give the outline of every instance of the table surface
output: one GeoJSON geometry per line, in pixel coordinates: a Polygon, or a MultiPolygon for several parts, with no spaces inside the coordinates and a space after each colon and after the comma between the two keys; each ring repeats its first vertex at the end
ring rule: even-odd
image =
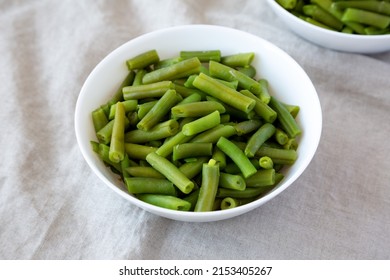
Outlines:
{"type": "Polygon", "coordinates": [[[0,1],[0,88],[2,100],[0,104],[1,157],[0,170],[0,259],[390,259],[390,253],[390,78],[390,52],[370,55],[344,53],[322,48],[306,41],[293,33],[275,16],[265,2],[260,0],[236,1],[218,0],[68,1],[33,0],[29,1],[0,1]],[[87,76],[101,59],[120,45],[142,34],[162,28],[185,24],[208,24],[221,25],[243,30],[268,40],[288,53],[304,68],[317,90],[323,111],[323,128],[321,141],[316,154],[308,168],[299,179],[284,192],[258,209],[232,219],[209,223],[188,223],[169,220],[149,213],[131,204],[104,185],[86,164],[77,145],[74,129],[74,111],[79,92],[87,76]]]}

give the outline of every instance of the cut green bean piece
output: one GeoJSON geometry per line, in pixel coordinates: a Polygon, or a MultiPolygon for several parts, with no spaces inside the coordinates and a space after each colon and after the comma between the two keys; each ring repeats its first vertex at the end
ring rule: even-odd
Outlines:
{"type": "Polygon", "coordinates": [[[235,145],[235,144],[224,137],[222,137],[218,140],[217,144],[218,148],[225,153],[228,157],[232,159],[234,163],[238,166],[242,173],[245,179],[246,178],[247,178],[254,174],[257,170],[250,161],[245,155],[243,151],[235,145]]]}
{"type": "MultiPolygon", "coordinates": [[[[136,100],[124,100],[126,101],[122,101],[123,107],[124,105],[125,113],[131,112],[129,111],[134,111],[136,110],[138,105],[138,101],[136,100]]],[[[109,119],[110,120],[114,119],[116,110],[116,104],[112,104],[110,108],[109,119]]]]}
{"type": "Polygon", "coordinates": [[[222,199],[220,207],[222,211],[223,210],[230,209],[240,206],[240,204],[238,200],[234,198],[230,197],[224,197],[226,198],[222,199]]]}
{"type": "Polygon", "coordinates": [[[185,98],[193,94],[198,94],[202,96],[201,100],[205,100],[207,94],[204,92],[198,89],[194,88],[195,89],[189,88],[188,88],[179,84],[176,82],[173,84],[175,85],[175,89],[179,94],[185,98]]]}
{"type": "Polygon", "coordinates": [[[191,58],[196,57],[202,62],[207,62],[211,60],[218,61],[222,60],[221,59],[221,54],[220,50],[208,50],[204,51],[181,51],[180,53],[180,57],[183,59],[187,59],[191,58]]]}
{"type": "Polygon", "coordinates": [[[96,108],[92,113],[92,118],[95,131],[96,132],[97,132],[104,127],[108,123],[108,119],[103,109],[101,108],[96,108]]]}
{"type": "Polygon", "coordinates": [[[131,166],[126,168],[126,171],[133,177],[153,178],[160,179],[165,179],[165,176],[164,176],[159,172],[153,168],[152,167],[142,166],[131,166]]]}
{"type": "Polygon", "coordinates": [[[226,112],[225,108],[221,103],[213,101],[198,101],[200,102],[195,102],[183,104],[179,104],[173,107],[172,107],[171,111],[173,118],[190,117],[201,117],[209,114],[215,111],[219,111],[221,115],[222,114],[226,112]]]}
{"type": "Polygon", "coordinates": [[[253,109],[255,105],[255,101],[241,94],[235,90],[219,82],[213,78],[201,73],[196,78],[193,83],[195,87],[201,90],[233,107],[246,113],[248,113],[253,109]]]}
{"type": "Polygon", "coordinates": [[[134,194],[162,194],[175,196],[177,195],[177,191],[174,186],[173,183],[166,179],[151,178],[137,177],[130,177],[125,179],[125,183],[127,187],[129,193],[134,194]]]}
{"type": "Polygon", "coordinates": [[[124,142],[125,120],[125,110],[123,105],[122,102],[118,102],[116,106],[116,111],[115,116],[112,133],[110,144],[110,148],[109,155],[110,160],[117,163],[124,159],[125,150],[124,147],[124,142]]]}
{"type": "Polygon", "coordinates": [[[194,187],[194,183],[187,178],[174,164],[167,159],[159,155],[155,152],[154,152],[147,155],[146,158],[147,162],[154,168],[162,174],[178,188],[184,193],[187,194],[191,192],[194,187]]]}
{"type": "Polygon", "coordinates": [[[259,120],[246,120],[248,121],[243,121],[236,124],[234,126],[237,135],[240,136],[250,133],[254,131],[259,128],[262,124],[263,123],[259,120]]]}
{"type": "Polygon", "coordinates": [[[125,150],[129,158],[134,159],[145,160],[147,155],[152,152],[158,151],[156,150],[159,148],[149,146],[132,143],[125,143],[124,146],[125,146],[125,150]]]}
{"type": "Polygon", "coordinates": [[[275,186],[266,186],[264,187],[258,187],[254,188],[248,187],[244,190],[240,191],[241,190],[235,190],[222,188],[218,188],[217,192],[216,197],[219,198],[229,197],[242,199],[255,198],[267,192],[273,188],[275,186]]]}
{"type": "Polygon", "coordinates": [[[207,162],[209,158],[205,157],[198,157],[200,158],[196,158],[196,160],[182,164],[179,168],[179,169],[187,178],[192,179],[200,173],[202,169],[203,164],[207,162]]]}
{"type": "Polygon", "coordinates": [[[279,128],[276,128],[275,132],[274,137],[277,143],[281,145],[285,145],[288,141],[289,140],[288,136],[284,131],[279,128]]]}
{"type": "Polygon", "coordinates": [[[288,9],[294,9],[297,3],[297,0],[276,0],[276,2],[278,2],[283,8],[288,9]]]}
{"type": "Polygon", "coordinates": [[[252,99],[256,102],[255,104],[254,111],[267,122],[272,123],[274,122],[277,117],[277,113],[270,107],[251,92],[248,90],[242,90],[241,93],[246,96],[252,99]]]}
{"type": "Polygon", "coordinates": [[[275,181],[275,170],[273,169],[266,169],[262,170],[259,170],[253,175],[248,178],[244,179],[247,187],[261,187],[274,185],[275,181]]]}
{"type": "Polygon", "coordinates": [[[144,75],[143,80],[142,79],[143,84],[148,84],[166,80],[173,80],[181,78],[190,76],[190,75],[199,73],[200,69],[201,63],[197,57],[184,60],[166,67],[155,70],[144,75]]]}
{"type": "Polygon", "coordinates": [[[350,22],[350,21],[373,26],[379,28],[383,29],[389,27],[390,23],[390,16],[383,15],[376,13],[368,11],[352,8],[347,8],[344,13],[342,19],[342,21],[346,22],[350,22]]]}
{"type": "Polygon", "coordinates": [[[182,133],[187,136],[192,136],[201,132],[205,131],[214,127],[220,124],[220,114],[217,110],[203,117],[197,119],[191,122],[184,125],[182,129],[182,133]]]}
{"type": "Polygon", "coordinates": [[[202,171],[202,181],[197,202],[194,211],[199,212],[212,211],[219,183],[220,172],[218,163],[212,159],[208,163],[203,164],[202,171]]]}
{"type": "Polygon", "coordinates": [[[268,123],[266,123],[260,127],[249,139],[244,151],[245,155],[250,158],[254,156],[263,143],[273,136],[275,132],[275,128],[272,124],[268,123]]]}
{"type": "Polygon", "coordinates": [[[174,83],[171,81],[161,81],[154,83],[137,85],[133,86],[129,86],[125,87],[122,89],[123,95],[124,100],[131,100],[138,99],[153,98],[157,97],[158,98],[164,95],[166,91],[170,89],[174,89],[174,83]]]}
{"type": "Polygon", "coordinates": [[[175,161],[181,159],[196,157],[209,156],[213,155],[212,154],[212,143],[182,143],[184,144],[179,144],[173,147],[173,155],[172,159],[175,161]]]}
{"type": "Polygon", "coordinates": [[[332,4],[334,8],[342,10],[348,8],[354,8],[375,12],[381,14],[390,15],[390,2],[382,1],[361,1],[363,0],[358,1],[354,0],[356,1],[339,1],[335,2],[332,4]]]}
{"type": "Polygon", "coordinates": [[[193,138],[193,136],[187,136],[180,131],[175,135],[165,141],[161,147],[160,146],[156,152],[159,155],[163,157],[166,157],[172,153],[173,149],[173,147],[177,145],[178,144],[186,143],[187,142],[193,138]]]}
{"type": "Polygon", "coordinates": [[[171,108],[181,100],[181,95],[177,94],[175,90],[168,90],[158,101],[148,113],[138,122],[137,127],[138,129],[147,131],[149,130],[162,120],[165,115],[171,110],[171,108]]]}
{"type": "Polygon", "coordinates": [[[252,52],[248,52],[244,53],[240,53],[224,56],[221,59],[221,63],[228,66],[233,67],[249,67],[251,64],[255,56],[256,55],[252,52]]]}
{"type": "Polygon", "coordinates": [[[209,67],[210,75],[213,77],[223,79],[227,81],[231,81],[238,80],[239,85],[241,88],[249,90],[257,94],[261,94],[261,85],[255,80],[251,78],[245,74],[235,69],[217,62],[212,61],[209,63],[209,67]]]}
{"type": "Polygon", "coordinates": [[[129,131],[125,135],[125,141],[133,143],[144,143],[152,141],[159,140],[175,135],[179,130],[179,123],[175,120],[171,119],[157,124],[149,130],[147,131],[142,130],[138,129],[129,131]]]}
{"type": "Polygon", "coordinates": [[[178,57],[173,57],[175,58],[170,58],[161,60],[156,64],[154,66],[154,70],[161,69],[159,68],[164,68],[168,66],[170,66],[179,62],[183,60],[182,58],[178,57]]]}
{"type": "Polygon", "coordinates": [[[151,110],[158,101],[159,100],[155,100],[147,102],[138,105],[138,111],[137,109],[138,119],[140,120],[151,110]]]}
{"type": "Polygon", "coordinates": [[[230,125],[226,125],[220,124],[197,135],[189,142],[202,142],[215,143],[220,139],[218,138],[222,137],[228,138],[236,134],[236,131],[234,127],[230,125]]]}
{"type": "Polygon", "coordinates": [[[225,168],[226,166],[226,156],[218,147],[214,147],[214,150],[212,155],[212,159],[214,159],[219,165],[221,170],[225,168]]]}
{"type": "Polygon", "coordinates": [[[322,8],[314,4],[311,4],[303,6],[303,11],[305,15],[310,16],[315,20],[316,20],[336,30],[340,31],[343,27],[343,22],[342,22],[322,8]]]}
{"type": "Polygon", "coordinates": [[[281,128],[285,131],[290,138],[294,138],[301,134],[301,130],[299,126],[292,115],[289,112],[286,108],[279,100],[272,96],[270,102],[269,106],[277,112],[277,118],[281,124],[281,128]]]}
{"type": "MultiPolygon", "coordinates": [[[[235,68],[240,72],[244,74],[253,79],[254,79],[257,73],[255,68],[254,67],[250,65],[251,66],[239,67],[235,68]]],[[[237,82],[238,84],[238,81],[237,82]]]]}
{"type": "Polygon", "coordinates": [[[257,151],[256,156],[260,157],[265,156],[267,156],[271,158],[274,164],[281,164],[292,165],[296,160],[298,156],[297,152],[295,150],[291,149],[290,150],[263,146],[257,151]]]}
{"type": "Polygon", "coordinates": [[[184,211],[189,211],[191,207],[191,203],[189,202],[174,196],[165,195],[153,194],[140,194],[136,196],[140,200],[153,205],[173,210],[184,211]]]}
{"type": "Polygon", "coordinates": [[[259,159],[259,164],[261,168],[266,169],[273,169],[273,162],[271,158],[267,156],[264,156],[259,159]]]}
{"type": "Polygon", "coordinates": [[[220,187],[228,189],[241,190],[241,191],[245,189],[246,188],[246,184],[244,179],[242,176],[234,174],[224,173],[226,172],[221,172],[220,174],[220,178],[219,185],[220,187]]]}
{"type": "Polygon", "coordinates": [[[98,152],[97,152],[100,157],[108,166],[113,167],[116,172],[121,173],[122,169],[121,164],[116,162],[113,162],[109,157],[109,155],[110,147],[104,144],[101,144],[101,142],[98,146],[98,152]]]}
{"type": "Polygon", "coordinates": [[[156,50],[151,50],[146,52],[145,52],[138,55],[132,58],[127,60],[126,63],[129,70],[137,69],[141,69],[147,67],[147,66],[155,64],[159,62],[159,56],[156,50]]]}

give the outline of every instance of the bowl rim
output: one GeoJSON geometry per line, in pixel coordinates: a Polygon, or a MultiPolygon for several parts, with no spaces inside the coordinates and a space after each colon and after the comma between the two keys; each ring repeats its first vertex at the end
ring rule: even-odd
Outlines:
{"type": "Polygon", "coordinates": [[[306,26],[311,29],[318,32],[322,32],[327,35],[334,36],[345,39],[350,38],[350,39],[369,40],[381,40],[385,38],[390,38],[390,34],[374,35],[370,35],[354,34],[344,33],[337,31],[330,30],[315,25],[307,22],[295,16],[289,12],[281,6],[274,0],[267,0],[268,3],[273,6],[276,10],[295,22],[302,25],[306,26]]]}
{"type": "Polygon", "coordinates": [[[313,158],[319,145],[322,131],[322,113],[319,98],[316,90],[311,80],[303,68],[288,54],[277,46],[265,39],[245,31],[224,26],[203,24],[190,24],[188,25],[179,25],[155,30],[133,38],[116,48],[104,57],[95,67],[87,77],[81,89],[77,99],[75,113],[74,117],[76,137],[79,148],[84,158],[89,166],[98,177],[109,187],[122,197],[139,207],[147,211],[163,217],[175,220],[189,222],[208,222],[228,219],[248,212],[260,206],[278,195],[292,184],[305,170],[313,158]],[[85,149],[81,142],[81,138],[82,128],[79,121],[81,112],[80,101],[84,96],[87,87],[95,73],[101,68],[118,52],[125,48],[134,41],[143,40],[151,36],[156,36],[164,34],[166,32],[174,32],[188,28],[192,29],[211,30],[215,32],[228,32],[242,36],[248,36],[254,39],[261,41],[264,46],[272,49],[295,65],[310,83],[311,89],[315,95],[316,106],[320,109],[318,113],[319,120],[317,137],[313,139],[313,148],[307,156],[298,170],[289,179],[289,183],[273,189],[264,196],[254,201],[236,208],[216,211],[204,212],[191,212],[171,210],[149,204],[138,199],[111,183],[97,168],[85,149]],[[220,214],[223,210],[223,215],[220,214]]]}

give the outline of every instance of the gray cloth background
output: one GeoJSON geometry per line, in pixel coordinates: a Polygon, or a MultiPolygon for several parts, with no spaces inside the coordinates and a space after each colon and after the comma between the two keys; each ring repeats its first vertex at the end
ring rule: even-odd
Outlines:
{"type": "Polygon", "coordinates": [[[231,0],[187,0],[97,1],[1,0],[0,5],[0,132],[0,259],[390,259],[390,253],[390,64],[390,53],[367,55],[342,53],[316,46],[291,33],[262,0],[235,1],[231,0]],[[77,145],[74,129],[74,114],[77,97],[85,79],[100,60],[123,43],[144,33],[171,26],[200,23],[228,26],[246,31],[268,40],[287,52],[305,69],[317,90],[323,110],[323,133],[317,153],[306,171],[290,188],[260,208],[238,217],[220,222],[206,223],[183,223],[155,216],[132,205],[104,185],[86,164],[77,145]]]}

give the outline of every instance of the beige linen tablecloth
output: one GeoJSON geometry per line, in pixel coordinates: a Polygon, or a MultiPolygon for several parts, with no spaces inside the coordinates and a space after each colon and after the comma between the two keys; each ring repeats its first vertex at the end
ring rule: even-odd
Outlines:
{"type": "Polygon", "coordinates": [[[390,259],[390,53],[366,55],[337,52],[314,45],[291,33],[262,0],[233,1],[221,0],[187,0],[97,1],[1,0],[0,5],[0,132],[0,259],[390,259]],[[206,223],[188,223],[169,220],[149,213],[129,203],[104,185],[86,164],[77,145],[74,129],[74,114],[77,97],[85,79],[100,60],[120,45],[144,33],[167,27],[185,24],[215,24],[243,30],[268,40],[288,53],[304,68],[316,87],[323,110],[323,133],[317,153],[306,171],[291,187],[262,207],[241,216],[220,222],[206,223]]]}

